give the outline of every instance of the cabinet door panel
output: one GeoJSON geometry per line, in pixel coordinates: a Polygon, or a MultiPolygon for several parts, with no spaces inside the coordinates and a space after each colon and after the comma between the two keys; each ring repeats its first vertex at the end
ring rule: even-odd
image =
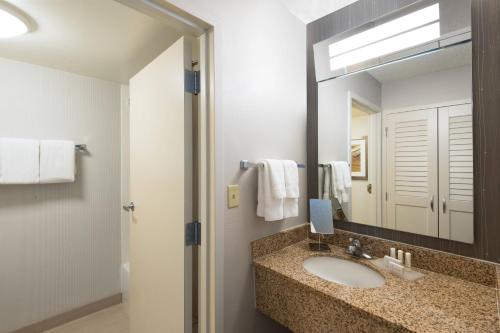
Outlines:
{"type": "Polygon", "coordinates": [[[472,138],[472,106],[468,104],[440,108],[438,112],[439,116],[439,188],[440,192],[439,219],[439,237],[447,239],[469,243],[473,243],[474,239],[473,224],[473,161],[472,138]]]}
{"type": "Polygon", "coordinates": [[[392,114],[385,118],[386,138],[384,146],[386,189],[387,193],[384,218],[385,227],[402,231],[438,237],[438,213],[437,209],[438,191],[437,123],[437,109],[431,109],[392,114]]]}

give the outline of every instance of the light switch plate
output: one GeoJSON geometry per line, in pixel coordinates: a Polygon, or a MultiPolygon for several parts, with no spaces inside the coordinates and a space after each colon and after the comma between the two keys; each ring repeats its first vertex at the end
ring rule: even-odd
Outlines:
{"type": "Polygon", "coordinates": [[[231,208],[238,207],[240,203],[240,196],[239,185],[228,185],[227,189],[228,197],[228,208],[231,208]]]}

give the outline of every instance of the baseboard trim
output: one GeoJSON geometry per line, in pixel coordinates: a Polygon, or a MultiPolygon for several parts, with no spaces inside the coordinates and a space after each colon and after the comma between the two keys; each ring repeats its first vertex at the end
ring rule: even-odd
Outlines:
{"type": "Polygon", "coordinates": [[[120,293],[97,301],[80,307],[44,320],[13,331],[10,333],[41,333],[45,331],[62,325],[72,321],[118,304],[122,303],[122,294],[120,293]]]}

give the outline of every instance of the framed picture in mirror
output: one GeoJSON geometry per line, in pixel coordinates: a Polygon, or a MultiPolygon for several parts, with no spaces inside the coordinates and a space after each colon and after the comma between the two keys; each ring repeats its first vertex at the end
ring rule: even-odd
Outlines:
{"type": "Polygon", "coordinates": [[[367,154],[368,152],[367,145],[368,137],[364,137],[361,139],[355,139],[351,141],[351,175],[353,180],[368,180],[368,158],[367,154]]]}

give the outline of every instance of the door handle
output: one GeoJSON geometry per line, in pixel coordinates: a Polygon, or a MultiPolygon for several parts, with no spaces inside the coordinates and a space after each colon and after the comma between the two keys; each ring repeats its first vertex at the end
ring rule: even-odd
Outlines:
{"type": "Polygon", "coordinates": [[[368,184],[367,187],[367,192],[371,194],[372,192],[372,184],[368,184]]]}
{"type": "Polygon", "coordinates": [[[447,206],[446,203],[446,199],[443,195],[442,203],[443,207],[443,213],[446,213],[447,206]]]}
{"type": "Polygon", "coordinates": [[[135,209],[135,206],[133,202],[130,202],[130,204],[122,206],[124,210],[128,212],[132,211],[132,213],[135,209]]]}
{"type": "Polygon", "coordinates": [[[432,212],[434,212],[434,196],[433,194],[430,200],[430,207],[432,212]]]}

